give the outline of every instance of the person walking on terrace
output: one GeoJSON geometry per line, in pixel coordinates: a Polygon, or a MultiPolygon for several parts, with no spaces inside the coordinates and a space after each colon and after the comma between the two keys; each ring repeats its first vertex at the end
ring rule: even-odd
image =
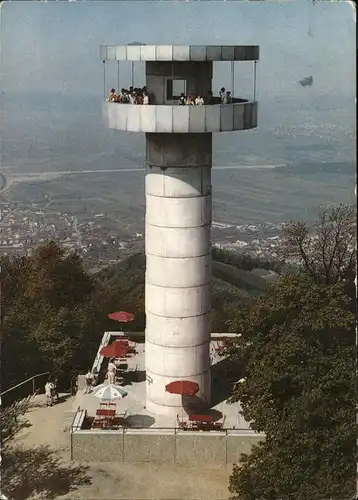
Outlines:
{"type": "Polygon", "coordinates": [[[46,402],[46,406],[53,406],[53,396],[54,386],[53,382],[49,379],[46,384],[45,387],[46,402]]]}
{"type": "Polygon", "coordinates": [[[53,393],[53,398],[56,398],[56,404],[59,400],[59,386],[60,382],[58,377],[54,379],[54,381],[53,386],[54,384],[53,393]]]}
{"type": "Polygon", "coordinates": [[[84,394],[87,394],[91,392],[92,390],[93,376],[90,370],[89,369],[85,376],[85,384],[84,394]]]}
{"type": "Polygon", "coordinates": [[[108,383],[110,384],[114,384],[115,382],[116,371],[117,369],[115,364],[113,358],[111,358],[108,365],[107,372],[108,383]]]}

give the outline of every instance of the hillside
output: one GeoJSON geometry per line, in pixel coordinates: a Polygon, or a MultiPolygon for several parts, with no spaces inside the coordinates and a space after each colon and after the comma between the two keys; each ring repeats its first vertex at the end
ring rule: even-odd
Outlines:
{"type": "MultiPolygon", "coordinates": [[[[226,327],[226,309],[267,291],[275,275],[274,271],[266,272],[271,268],[277,268],[274,264],[244,256],[229,253],[221,250],[213,249],[212,256],[212,270],[213,278],[211,290],[213,313],[213,329],[217,331],[224,331],[226,327]]],[[[145,260],[145,254],[135,254],[115,265],[102,270],[96,274],[98,279],[103,282],[125,299],[125,304],[121,304],[120,308],[128,308],[144,319],[145,260]]]]}

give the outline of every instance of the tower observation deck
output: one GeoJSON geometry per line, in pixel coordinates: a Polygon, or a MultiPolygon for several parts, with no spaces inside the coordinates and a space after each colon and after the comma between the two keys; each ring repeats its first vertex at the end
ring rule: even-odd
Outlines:
{"type": "Polygon", "coordinates": [[[107,101],[104,105],[104,117],[109,128],[131,132],[146,132],[146,227],[145,236],[146,258],[146,288],[145,297],[146,319],[145,343],[146,369],[146,409],[152,413],[176,416],[183,405],[182,396],[166,393],[165,386],[176,380],[190,380],[198,383],[199,389],[197,396],[203,403],[210,404],[211,390],[210,355],[209,351],[211,327],[210,319],[211,245],[210,233],[212,214],[212,190],[211,179],[212,157],[212,133],[249,129],[257,127],[257,103],[255,97],[251,100],[233,97],[224,105],[219,97],[212,97],[213,63],[220,61],[251,61],[255,64],[259,57],[259,46],[214,46],[128,45],[124,46],[101,46],[100,57],[102,61],[145,61],[147,90],[150,98],[150,105],[122,104],[107,101]],[[204,97],[204,105],[177,105],[181,94],[204,97]]]}

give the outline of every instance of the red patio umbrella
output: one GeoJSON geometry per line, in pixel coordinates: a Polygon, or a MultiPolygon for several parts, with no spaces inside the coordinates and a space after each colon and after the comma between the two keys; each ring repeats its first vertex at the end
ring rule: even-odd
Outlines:
{"type": "Polygon", "coordinates": [[[129,346],[128,341],[120,341],[122,340],[114,342],[110,345],[105,346],[101,349],[100,354],[104,357],[112,358],[117,358],[126,357],[128,354],[129,350],[129,346]]]}
{"type": "Polygon", "coordinates": [[[179,380],[180,381],[175,381],[170,383],[165,387],[166,391],[172,394],[176,394],[184,396],[193,396],[198,393],[199,389],[199,385],[195,382],[191,381],[179,380]]]}
{"type": "Polygon", "coordinates": [[[117,312],[111,313],[107,316],[111,319],[120,322],[130,322],[134,320],[134,314],[128,312],[122,311],[117,312]]]}

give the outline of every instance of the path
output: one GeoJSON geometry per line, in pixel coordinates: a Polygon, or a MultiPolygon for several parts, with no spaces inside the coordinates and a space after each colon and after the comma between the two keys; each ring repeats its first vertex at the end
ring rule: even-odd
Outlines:
{"type": "Polygon", "coordinates": [[[119,499],[134,500],[205,500],[222,500],[230,498],[227,486],[231,467],[216,470],[194,469],[169,465],[117,463],[87,464],[69,462],[69,435],[64,429],[64,412],[72,410],[73,398],[49,408],[43,406],[44,396],[38,396],[35,405],[26,416],[30,425],[21,429],[14,439],[14,452],[4,454],[4,471],[2,481],[3,492],[9,496],[9,500],[115,500],[119,499]]]}

